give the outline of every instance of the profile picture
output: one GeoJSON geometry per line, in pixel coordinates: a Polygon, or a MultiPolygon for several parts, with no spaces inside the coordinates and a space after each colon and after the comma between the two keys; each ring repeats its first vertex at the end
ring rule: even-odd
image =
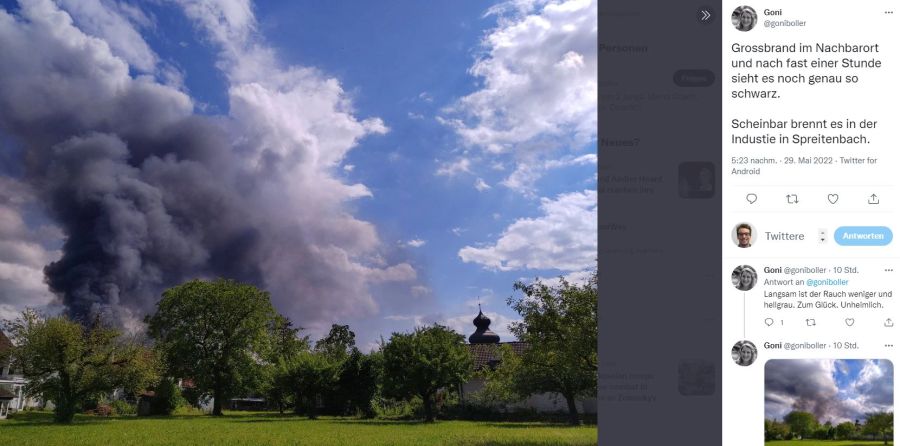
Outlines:
{"type": "Polygon", "coordinates": [[[684,162],[679,164],[678,169],[679,186],[678,191],[680,198],[691,199],[705,199],[712,198],[715,194],[715,165],[710,162],[684,162]]]}
{"type": "Polygon", "coordinates": [[[732,283],[739,291],[749,291],[756,285],[758,276],[754,268],[748,265],[742,265],[735,268],[732,273],[732,283]]]}
{"type": "Polygon", "coordinates": [[[754,28],[757,23],[758,16],[753,8],[745,5],[746,6],[740,6],[735,9],[732,14],[732,23],[738,31],[749,31],[754,28]]]}
{"type": "Polygon", "coordinates": [[[740,248],[750,248],[756,240],[756,232],[751,224],[744,222],[738,224],[732,229],[731,236],[732,241],[740,248]]]}
{"type": "Polygon", "coordinates": [[[742,340],[735,343],[731,353],[733,361],[740,366],[748,366],[754,363],[757,358],[757,349],[753,343],[747,340],[742,340]]]}

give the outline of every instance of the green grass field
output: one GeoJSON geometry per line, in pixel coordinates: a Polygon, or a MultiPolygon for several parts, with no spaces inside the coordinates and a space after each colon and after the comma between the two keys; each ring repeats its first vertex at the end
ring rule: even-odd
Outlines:
{"type": "MultiPolygon", "coordinates": [[[[783,441],[772,441],[764,443],[768,446],[874,446],[883,445],[884,441],[845,441],[823,440],[795,440],[789,441],[785,440],[783,441]]],[[[888,445],[893,445],[893,442],[888,442],[888,445]]]]}
{"type": "Polygon", "coordinates": [[[107,446],[130,445],[469,445],[475,446],[502,445],[594,445],[598,442],[596,426],[569,427],[564,425],[537,423],[507,423],[452,421],[441,421],[431,424],[417,422],[349,419],[324,417],[318,420],[310,420],[300,417],[267,413],[232,412],[217,418],[200,415],[164,417],[113,417],[107,418],[79,415],[71,425],[54,425],[50,413],[27,412],[14,415],[12,419],[0,420],[0,436],[6,444],[27,445],[96,445],[107,446]]]}

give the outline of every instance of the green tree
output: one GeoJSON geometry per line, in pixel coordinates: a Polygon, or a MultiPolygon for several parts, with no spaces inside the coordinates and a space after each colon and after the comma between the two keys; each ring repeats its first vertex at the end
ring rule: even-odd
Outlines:
{"type": "Polygon", "coordinates": [[[863,428],[863,432],[869,434],[878,435],[882,437],[885,445],[887,445],[889,440],[893,438],[893,412],[875,412],[866,415],[866,422],[863,428]]]}
{"type": "Polygon", "coordinates": [[[4,325],[15,346],[12,353],[15,367],[21,370],[27,380],[26,393],[30,395],[39,395],[54,403],[54,421],[62,423],[71,422],[80,405],[89,399],[95,399],[120,387],[130,392],[139,391],[159,378],[156,362],[151,358],[147,358],[147,349],[121,340],[119,331],[105,326],[98,317],[88,328],[63,316],[48,318],[32,310],[25,310],[20,317],[4,325]]]}
{"type": "Polygon", "coordinates": [[[333,391],[339,377],[340,363],[320,352],[308,352],[298,355],[292,366],[294,379],[295,397],[295,412],[299,414],[305,412],[310,419],[317,418],[319,404],[327,394],[333,391]]]}
{"type": "Polygon", "coordinates": [[[275,316],[268,293],[249,285],[223,279],[212,281],[194,280],[169,289],[164,292],[156,313],[146,319],[150,334],[157,342],[157,346],[164,354],[171,375],[192,379],[198,390],[205,393],[211,392],[214,398],[213,415],[221,416],[223,403],[232,393],[245,389],[260,377],[260,359],[267,351],[270,339],[267,330],[275,316]]]}
{"type": "Polygon", "coordinates": [[[176,382],[170,378],[163,378],[155,387],[155,394],[151,400],[150,405],[150,413],[156,415],[170,415],[180,406],[186,402],[182,396],[176,382]]]}
{"type": "Polygon", "coordinates": [[[262,381],[263,393],[266,397],[268,404],[278,409],[281,414],[294,403],[295,386],[294,365],[298,355],[309,350],[309,336],[300,337],[299,333],[302,328],[293,326],[292,322],[286,317],[281,315],[276,315],[269,326],[269,348],[266,357],[266,365],[262,367],[260,381],[262,381]]]}
{"type": "Polygon", "coordinates": [[[784,421],[790,428],[792,433],[806,439],[811,437],[818,427],[818,422],[812,413],[801,411],[793,411],[784,416],[784,421]]]}
{"type": "Polygon", "coordinates": [[[522,358],[513,351],[509,345],[499,345],[497,352],[498,364],[495,368],[487,367],[475,372],[483,381],[485,385],[471,396],[473,401],[486,406],[503,406],[524,400],[528,395],[528,389],[523,389],[520,383],[522,371],[522,358]]]}
{"type": "Polygon", "coordinates": [[[472,359],[465,344],[463,336],[446,327],[436,324],[430,327],[418,328],[412,333],[393,333],[389,341],[383,348],[383,364],[384,370],[383,387],[385,395],[400,398],[408,398],[417,395],[422,398],[426,421],[431,422],[435,420],[433,406],[437,391],[442,388],[453,389],[467,381],[472,371],[472,359]]]}
{"type": "Polygon", "coordinates": [[[521,357],[521,363],[515,381],[519,393],[526,394],[549,392],[560,393],[566,400],[571,424],[579,424],[580,420],[575,402],[578,396],[593,396],[596,392],[597,360],[597,271],[595,270],[584,285],[571,284],[560,276],[558,286],[549,286],[538,280],[529,284],[517,281],[513,287],[525,295],[518,297],[511,297],[506,301],[522,318],[521,322],[513,322],[509,328],[516,337],[529,345],[521,357]]]}
{"type": "Polygon", "coordinates": [[[289,359],[304,351],[309,351],[309,336],[299,336],[302,327],[294,327],[292,321],[288,318],[280,314],[276,314],[270,322],[268,330],[269,336],[269,351],[267,356],[270,363],[275,363],[281,358],[289,359]]]}
{"type": "Polygon", "coordinates": [[[853,439],[856,429],[854,423],[850,422],[844,422],[839,424],[835,428],[835,439],[840,440],[848,440],[853,439]]]}
{"type": "Polygon", "coordinates": [[[342,363],[337,384],[336,398],[341,404],[341,411],[345,414],[360,414],[366,417],[372,417],[374,414],[371,403],[377,391],[380,374],[381,363],[377,354],[364,354],[354,347],[349,355],[342,363]]]}
{"type": "Polygon", "coordinates": [[[315,350],[326,355],[335,360],[344,360],[350,355],[355,347],[355,333],[351,331],[348,325],[343,325],[333,324],[328,335],[315,343],[315,350]]]}
{"type": "Polygon", "coordinates": [[[788,426],[783,423],[772,420],[765,420],[765,437],[766,441],[777,440],[785,440],[790,438],[790,431],[788,426]]]}

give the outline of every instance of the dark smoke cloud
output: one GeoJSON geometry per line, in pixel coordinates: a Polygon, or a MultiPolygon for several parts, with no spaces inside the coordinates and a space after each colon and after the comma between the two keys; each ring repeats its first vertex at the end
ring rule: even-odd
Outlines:
{"type": "Polygon", "coordinates": [[[277,307],[302,324],[373,314],[378,308],[368,289],[372,284],[414,280],[417,273],[407,264],[379,265],[365,260],[378,257],[379,241],[372,225],[355,219],[342,208],[345,201],[369,194],[363,185],[346,185],[331,177],[328,171],[364,134],[386,132],[379,120],[359,122],[343,110],[342,91],[313,71],[289,71],[280,75],[277,93],[303,93],[311,98],[308,114],[316,115],[316,104],[325,103],[324,115],[314,117],[338,125],[319,135],[304,121],[291,122],[294,128],[268,128],[257,98],[272,92],[232,85],[232,107],[238,112],[229,117],[194,116],[192,98],[177,89],[144,77],[131,78],[128,64],[114,54],[107,43],[76,28],[68,14],[48,0],[23,0],[17,15],[0,10],[0,131],[22,150],[23,181],[64,236],[61,258],[45,266],[46,282],[74,317],[84,318],[98,312],[109,313],[129,328],[152,309],[162,289],[193,277],[226,277],[254,283],[271,291],[277,307]],[[298,128],[310,133],[294,139],[298,128]],[[325,158],[329,165],[315,164],[325,158]]]}

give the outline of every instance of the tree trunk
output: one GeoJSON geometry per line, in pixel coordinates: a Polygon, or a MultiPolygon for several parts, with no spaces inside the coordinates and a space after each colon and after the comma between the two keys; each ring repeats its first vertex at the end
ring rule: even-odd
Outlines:
{"type": "Polygon", "coordinates": [[[214,396],[213,409],[212,416],[222,416],[222,406],[224,395],[221,384],[216,383],[214,389],[214,396]]]}
{"type": "Polygon", "coordinates": [[[307,414],[309,419],[317,419],[317,411],[316,396],[312,395],[308,400],[308,414],[307,414]]]}
{"type": "Polygon", "coordinates": [[[569,412],[569,425],[581,425],[581,420],[579,416],[575,402],[575,398],[574,395],[568,394],[564,396],[566,400],[569,412]]]}
{"type": "Polygon", "coordinates": [[[76,409],[76,403],[75,398],[71,389],[69,374],[61,374],[60,379],[61,383],[61,387],[58,391],[54,409],[54,421],[58,423],[69,423],[73,420],[76,409]]]}
{"type": "Polygon", "coordinates": [[[294,413],[297,415],[302,415],[304,411],[304,406],[305,406],[303,397],[300,391],[296,391],[294,395],[294,413]]]}
{"type": "Polygon", "coordinates": [[[433,422],[434,418],[432,406],[432,393],[427,393],[422,395],[423,399],[423,403],[425,414],[425,422],[433,422]]]}
{"type": "Polygon", "coordinates": [[[62,395],[64,393],[60,391],[60,395],[54,403],[56,404],[54,410],[54,421],[57,423],[71,423],[74,417],[76,410],[76,404],[74,398],[69,394],[62,395]]]}

